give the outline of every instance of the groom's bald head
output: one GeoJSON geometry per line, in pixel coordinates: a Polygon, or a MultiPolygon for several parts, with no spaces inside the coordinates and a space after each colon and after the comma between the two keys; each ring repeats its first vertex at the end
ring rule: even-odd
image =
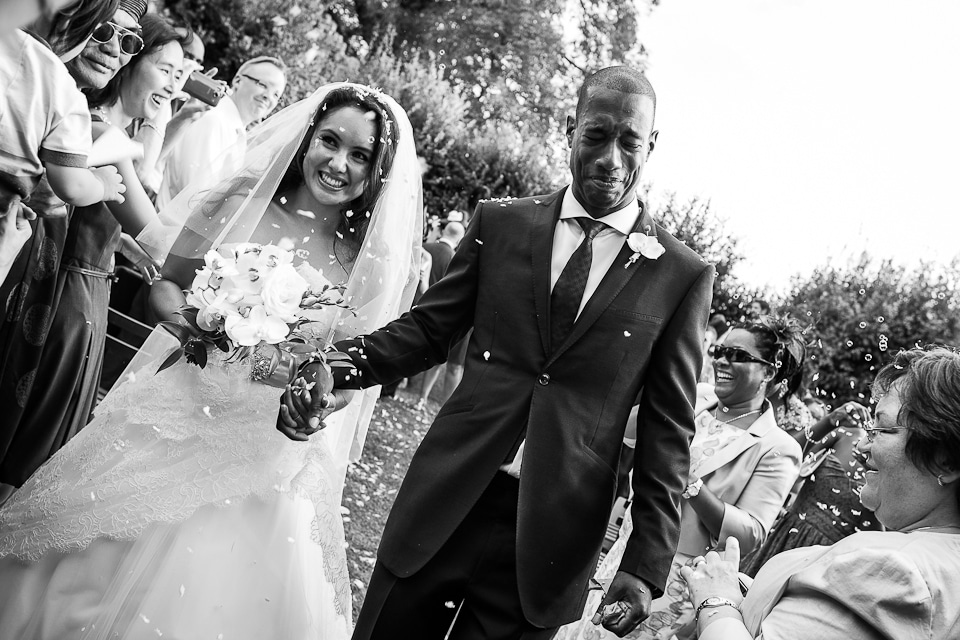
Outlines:
{"type": "Polygon", "coordinates": [[[587,77],[578,92],[578,99],[575,117],[580,118],[590,89],[600,87],[624,93],[649,96],[653,103],[655,115],[656,103],[656,95],[651,83],[640,71],[628,66],[612,66],[600,70],[587,77]]]}

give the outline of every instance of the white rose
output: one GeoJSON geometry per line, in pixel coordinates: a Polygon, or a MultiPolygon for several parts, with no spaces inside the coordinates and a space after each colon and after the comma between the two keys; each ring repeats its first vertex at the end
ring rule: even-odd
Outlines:
{"type": "Polygon", "coordinates": [[[308,288],[308,283],[303,277],[299,275],[292,265],[288,263],[276,266],[263,279],[263,286],[261,292],[264,308],[269,315],[279,318],[286,322],[295,322],[300,314],[300,305],[304,294],[308,288]]]}

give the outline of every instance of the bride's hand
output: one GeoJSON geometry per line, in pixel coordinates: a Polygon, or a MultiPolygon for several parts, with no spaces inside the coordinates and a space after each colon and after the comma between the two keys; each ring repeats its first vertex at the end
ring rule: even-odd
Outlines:
{"type": "Polygon", "coordinates": [[[325,427],[323,420],[329,415],[346,407],[356,392],[351,390],[332,389],[333,383],[328,371],[320,363],[312,363],[302,369],[301,374],[293,384],[287,386],[282,397],[277,424],[278,430],[292,440],[305,441],[313,434],[325,427]]]}

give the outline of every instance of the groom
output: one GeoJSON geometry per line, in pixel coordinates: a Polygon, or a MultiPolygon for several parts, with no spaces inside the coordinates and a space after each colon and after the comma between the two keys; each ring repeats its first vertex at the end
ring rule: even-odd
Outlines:
{"type": "MultiPolygon", "coordinates": [[[[616,493],[618,462],[628,415],[641,389],[633,480],[633,530],[605,602],[604,626],[622,636],[650,614],[651,599],[661,594],[679,538],[679,499],[687,478],[696,381],[701,363],[701,343],[709,309],[714,269],[655,222],[636,194],[643,167],[656,142],[654,89],[643,75],[628,67],[609,67],[588,77],[579,93],[576,115],[566,121],[573,185],[551,195],[481,203],[446,274],[409,313],[370,335],[336,343],[336,349],[351,356],[354,370],[335,369],[336,390],[382,384],[423,371],[446,359],[449,349],[473,326],[462,382],[438,414],[414,456],[387,521],[354,638],[443,638],[457,614],[450,638],[549,638],[557,627],[580,617],[616,493]]],[[[320,392],[286,392],[277,427],[294,440],[316,431],[321,403],[320,392]]],[[[311,380],[318,365],[307,365],[302,374],[311,380]]]]}

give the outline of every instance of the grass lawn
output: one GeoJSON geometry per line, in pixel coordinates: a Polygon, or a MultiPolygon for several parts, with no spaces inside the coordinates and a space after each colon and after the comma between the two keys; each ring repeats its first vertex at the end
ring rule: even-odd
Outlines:
{"type": "MultiPolygon", "coordinates": [[[[357,615],[366,591],[383,527],[399,486],[414,452],[439,409],[439,405],[433,401],[428,403],[426,410],[418,411],[413,407],[418,397],[406,390],[398,390],[396,398],[381,398],[375,409],[360,461],[350,466],[346,478],[342,508],[347,548],[347,558],[352,587],[354,619],[357,615]]],[[[418,390],[420,385],[411,385],[418,390]]]]}

